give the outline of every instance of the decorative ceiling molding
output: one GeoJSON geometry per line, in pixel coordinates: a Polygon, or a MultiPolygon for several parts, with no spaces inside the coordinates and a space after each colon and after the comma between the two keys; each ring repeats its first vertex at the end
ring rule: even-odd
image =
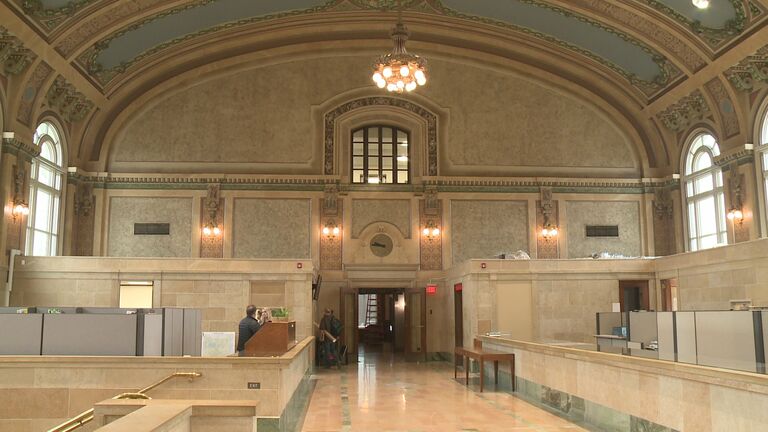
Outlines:
{"type": "Polygon", "coordinates": [[[0,26],[0,62],[3,65],[2,72],[7,75],[19,75],[28,65],[34,61],[37,56],[30,50],[26,48],[22,42],[17,38],[9,33],[4,27],[0,26]]]}
{"type": "Polygon", "coordinates": [[[0,147],[2,147],[2,153],[9,153],[17,156],[22,155],[27,159],[32,159],[40,155],[40,147],[30,144],[24,142],[16,137],[11,138],[3,138],[0,147]]]}
{"type": "Polygon", "coordinates": [[[721,1],[728,1],[732,6],[736,15],[725,22],[723,28],[713,28],[705,26],[699,21],[686,16],[659,0],[644,0],[642,1],[655,9],[663,13],[682,25],[688,28],[694,34],[707,44],[711,49],[716,50],[737,37],[759,18],[763,18],[765,14],[765,9],[760,5],[749,2],[749,8],[745,7],[745,0],[718,0],[721,1]]]}
{"type": "Polygon", "coordinates": [[[752,90],[757,83],[764,83],[768,82],[768,46],[764,46],[756,52],[740,61],[739,63],[731,67],[725,71],[725,75],[736,89],[741,91],[748,92],[752,90]]]}
{"type": "Polygon", "coordinates": [[[695,121],[703,119],[710,111],[708,104],[701,91],[697,90],[689,95],[684,97],[679,101],[658,114],[657,116],[666,127],[674,132],[680,131],[685,129],[695,121]]]}
{"type": "Polygon", "coordinates": [[[70,0],[60,6],[54,7],[46,7],[44,0],[15,0],[16,4],[32,19],[48,32],[52,31],[77,14],[77,12],[89,5],[100,0],[70,0]]]}
{"type": "Polygon", "coordinates": [[[76,122],[81,120],[94,108],[94,104],[90,101],[71,84],[66,81],[63,76],[59,75],[51,85],[46,95],[46,100],[48,107],[58,112],[64,120],[71,122],[76,122]]]}
{"type": "MultiPolygon", "coordinates": [[[[573,21],[634,47],[646,55],[644,76],[607,58],[604,53],[599,54],[589,48],[569,42],[537,30],[488,17],[477,16],[461,12],[448,7],[438,0],[404,0],[402,7],[410,11],[432,14],[461,19],[522,33],[556,46],[585,56],[621,76],[648,98],[652,98],[664,91],[684,75],[664,54],[657,51],[641,40],[603,22],[539,0],[516,0],[519,4],[573,21]],[[649,73],[651,67],[655,72],[649,73]]],[[[137,63],[177,44],[202,36],[245,25],[293,16],[354,10],[391,11],[398,8],[398,2],[389,0],[330,0],[321,5],[302,9],[282,11],[260,16],[246,17],[240,20],[217,24],[170,39],[148,48],[131,58],[132,53],[122,59],[115,57],[115,43],[126,44],[132,34],[151,24],[155,25],[177,14],[199,12],[199,7],[212,7],[218,0],[200,0],[161,12],[130,24],[87,48],[77,58],[77,64],[103,88],[107,86],[118,76],[137,63]],[[108,63],[103,63],[104,58],[113,59],[108,63]],[[109,57],[104,57],[106,52],[112,52],[109,57]]],[[[688,69],[695,70],[703,66],[703,60],[676,37],[659,26],[619,7],[595,0],[576,0],[585,6],[596,9],[610,18],[604,21],[616,20],[646,34],[655,43],[668,47],[688,69]]],[[[63,55],[72,55],[90,37],[97,33],[96,28],[120,22],[119,16],[129,18],[137,8],[145,7],[157,0],[138,0],[143,6],[122,5],[115,8],[114,13],[100,16],[86,23],[83,28],[71,33],[56,46],[63,55]]],[[[633,63],[642,62],[629,57],[633,63]]]]}
{"type": "Polygon", "coordinates": [[[45,83],[53,73],[53,68],[44,61],[39,61],[26,83],[17,114],[17,120],[22,123],[28,126],[32,126],[32,116],[37,98],[45,83]]]}
{"type": "Polygon", "coordinates": [[[716,103],[721,119],[722,130],[724,135],[722,139],[727,139],[736,135],[740,132],[740,127],[734,105],[723,82],[719,78],[715,78],[707,82],[704,86],[710,95],[712,100],[716,103]]]}

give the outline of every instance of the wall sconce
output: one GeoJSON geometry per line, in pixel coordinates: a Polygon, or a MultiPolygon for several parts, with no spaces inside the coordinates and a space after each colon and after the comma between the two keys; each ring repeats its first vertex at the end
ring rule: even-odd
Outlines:
{"type": "Polygon", "coordinates": [[[743,222],[743,212],[741,209],[737,208],[731,208],[728,212],[726,217],[734,223],[738,223],[740,226],[743,222]]]}
{"type": "Polygon", "coordinates": [[[322,229],[322,233],[329,239],[332,239],[336,237],[340,234],[340,228],[336,224],[334,220],[329,220],[322,229]]]}
{"type": "Polygon", "coordinates": [[[221,229],[211,221],[210,221],[205,225],[203,226],[202,231],[205,236],[219,236],[221,233],[221,229]]]}
{"type": "Polygon", "coordinates": [[[12,216],[14,223],[18,218],[29,215],[30,211],[29,206],[23,198],[23,189],[25,177],[25,172],[21,167],[15,166],[14,183],[14,192],[12,202],[12,216]]]}
{"type": "Polygon", "coordinates": [[[542,228],[541,232],[541,236],[545,239],[543,240],[548,241],[555,238],[559,233],[559,232],[558,228],[549,224],[547,224],[542,228]]]}
{"type": "Polygon", "coordinates": [[[429,220],[426,224],[422,231],[422,235],[428,240],[431,241],[436,238],[440,235],[440,229],[433,220],[429,220]]]}

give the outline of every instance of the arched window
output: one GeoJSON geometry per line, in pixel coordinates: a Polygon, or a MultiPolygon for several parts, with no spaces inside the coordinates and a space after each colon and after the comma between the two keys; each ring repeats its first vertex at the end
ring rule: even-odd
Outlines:
{"type": "Polygon", "coordinates": [[[409,133],[396,127],[381,125],[373,125],[357,129],[352,131],[352,148],[351,152],[352,170],[352,183],[389,184],[406,184],[410,182],[409,174],[410,162],[410,145],[409,133]]]}
{"type": "Polygon", "coordinates": [[[757,149],[758,158],[760,162],[759,168],[762,172],[762,182],[763,194],[762,198],[763,204],[763,215],[768,215],[768,111],[765,112],[762,122],[760,135],[758,143],[759,145],[757,149]]]}
{"type": "Polygon", "coordinates": [[[684,190],[687,208],[689,247],[691,251],[710,248],[727,243],[726,216],[724,199],[722,170],[714,164],[714,157],[720,154],[719,147],[714,137],[705,133],[695,136],[690,145],[685,162],[684,190]]]}
{"type": "Polygon", "coordinates": [[[43,122],[37,128],[34,137],[34,141],[41,149],[40,155],[32,161],[30,177],[30,189],[29,200],[30,212],[28,221],[26,255],[52,256],[57,254],[60,222],[60,213],[64,171],[64,164],[61,140],[59,132],[51,122],[43,122]]]}

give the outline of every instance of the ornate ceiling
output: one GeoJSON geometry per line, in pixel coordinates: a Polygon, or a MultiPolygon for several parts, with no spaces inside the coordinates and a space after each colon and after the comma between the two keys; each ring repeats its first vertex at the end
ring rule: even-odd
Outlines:
{"type": "MultiPolygon", "coordinates": [[[[34,63],[28,78],[31,89],[58,81],[60,89],[72,87],[90,97],[97,109],[111,109],[125,87],[139,88],[142,80],[157,82],[182,71],[181,67],[196,67],[243,53],[243,49],[265,49],[312,41],[336,42],[385,41],[388,35],[380,30],[390,25],[399,8],[413,33],[412,42],[427,47],[474,49],[544,69],[588,89],[626,112],[653,109],[645,118],[632,120],[641,123],[696,89],[678,87],[766,26],[768,0],[712,0],[708,10],[699,10],[686,0],[251,0],[0,0],[1,13],[13,13],[41,42],[44,60],[34,63]],[[299,36],[276,36],[269,46],[255,40],[255,35],[282,32],[299,36]],[[57,76],[62,64],[69,65],[71,75],[57,76]],[[239,37],[243,45],[235,50],[232,40],[239,37]]],[[[757,50],[752,48],[726,67],[730,67],[757,50]]],[[[739,77],[750,73],[738,69],[739,77]]]]}

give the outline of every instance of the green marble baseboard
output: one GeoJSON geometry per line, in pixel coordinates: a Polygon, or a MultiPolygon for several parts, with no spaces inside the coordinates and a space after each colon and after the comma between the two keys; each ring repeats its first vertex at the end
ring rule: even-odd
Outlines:
{"type": "Polygon", "coordinates": [[[310,374],[306,374],[302,379],[280,417],[261,417],[257,418],[257,432],[296,432],[300,431],[308,408],[310,400],[316,384],[316,380],[310,378],[310,374]]]}
{"type": "MultiPolygon", "coordinates": [[[[497,390],[510,393],[536,406],[589,430],[599,432],[677,432],[676,430],[660,425],[648,420],[636,417],[590,401],[525,379],[520,377],[516,377],[516,391],[512,393],[510,374],[500,370],[497,390]]],[[[493,371],[486,371],[485,381],[488,385],[486,389],[493,390],[493,371]]]]}

